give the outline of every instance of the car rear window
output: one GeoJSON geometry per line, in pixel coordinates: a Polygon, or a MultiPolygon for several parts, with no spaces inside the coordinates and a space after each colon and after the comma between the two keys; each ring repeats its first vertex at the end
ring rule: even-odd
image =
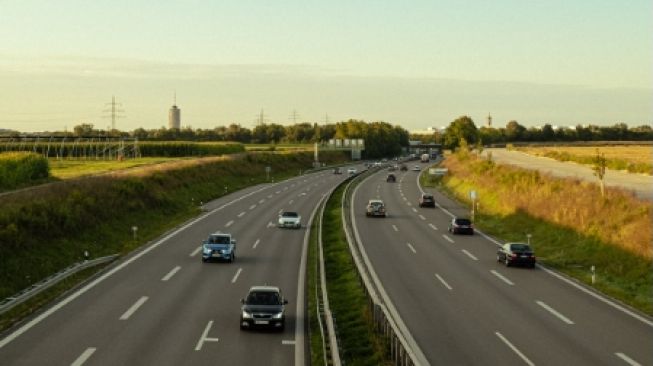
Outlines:
{"type": "Polygon", "coordinates": [[[468,219],[457,219],[455,220],[456,224],[463,225],[471,225],[471,221],[468,219]]]}
{"type": "Polygon", "coordinates": [[[285,212],[281,214],[283,215],[281,216],[286,217],[298,217],[298,214],[295,212],[285,212]]]}
{"type": "Polygon", "coordinates": [[[511,247],[511,251],[520,252],[527,252],[531,251],[531,248],[526,244],[512,244],[511,247]]]}
{"type": "Polygon", "coordinates": [[[433,196],[429,195],[425,195],[424,194],[423,199],[428,200],[432,200],[433,198],[433,196]]]}

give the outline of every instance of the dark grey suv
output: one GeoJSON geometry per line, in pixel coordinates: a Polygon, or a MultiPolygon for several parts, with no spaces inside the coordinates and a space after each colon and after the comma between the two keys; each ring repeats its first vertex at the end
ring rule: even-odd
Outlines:
{"type": "Polygon", "coordinates": [[[241,300],[240,329],[265,328],[271,328],[283,331],[285,324],[285,305],[289,303],[283,297],[279,288],[274,286],[252,286],[249,291],[247,297],[241,300]]]}

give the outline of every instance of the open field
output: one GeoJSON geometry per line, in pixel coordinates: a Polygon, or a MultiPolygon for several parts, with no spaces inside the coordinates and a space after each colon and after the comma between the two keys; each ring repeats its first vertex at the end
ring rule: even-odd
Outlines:
{"type": "Polygon", "coordinates": [[[155,157],[151,158],[140,158],[121,161],[97,160],[67,160],[49,159],[49,163],[51,171],[51,175],[55,178],[62,179],[68,179],[91,175],[101,174],[114,171],[146,166],[182,160],[194,159],[196,158],[176,158],[155,157]]]}
{"type": "Polygon", "coordinates": [[[604,154],[607,161],[607,168],[615,170],[624,170],[635,173],[653,174],[653,146],[633,145],[629,146],[571,146],[539,147],[519,147],[515,149],[533,155],[547,157],[562,161],[572,161],[582,164],[591,165],[598,149],[600,153],[604,154]]]}

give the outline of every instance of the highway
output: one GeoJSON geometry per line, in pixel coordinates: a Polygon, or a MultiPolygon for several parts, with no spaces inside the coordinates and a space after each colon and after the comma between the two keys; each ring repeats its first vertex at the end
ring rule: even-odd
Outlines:
{"type": "MultiPolygon", "coordinates": [[[[484,155],[491,154],[493,160],[500,163],[513,165],[522,168],[537,170],[559,177],[565,177],[583,180],[598,184],[598,178],[594,176],[594,173],[591,166],[584,165],[573,162],[562,162],[549,158],[536,156],[517,151],[513,151],[502,148],[490,148],[482,150],[484,155]]],[[[650,200],[653,200],[653,176],[606,169],[606,173],[604,177],[604,182],[605,186],[620,188],[625,190],[634,192],[638,197],[650,200]]]]}
{"type": "Polygon", "coordinates": [[[418,184],[418,172],[395,172],[398,178],[397,183],[386,183],[386,170],[372,175],[356,188],[353,197],[354,224],[366,253],[389,298],[430,365],[653,365],[653,322],[651,318],[631,310],[541,266],[534,269],[507,267],[496,262],[497,241],[478,233],[472,236],[453,235],[446,230],[452,215],[466,215],[469,211],[432,190],[439,208],[418,208],[418,198],[421,190],[418,184]],[[372,198],[385,200],[388,212],[387,218],[365,217],[365,204],[372,198]]]}
{"type": "Polygon", "coordinates": [[[260,185],[230,194],[205,205],[207,212],[156,240],[107,269],[101,275],[10,332],[0,336],[0,365],[202,365],[211,364],[234,365],[305,365],[309,357],[305,337],[304,286],[306,223],[324,194],[347,176],[334,174],[329,170],[293,178],[279,183],[260,185]],[[283,332],[257,331],[241,331],[239,327],[240,299],[244,297],[251,285],[278,285],[289,302],[286,309],[286,326],[283,332]],[[237,241],[236,259],[234,263],[201,263],[200,245],[209,233],[217,231],[230,232],[237,241]],[[301,213],[303,227],[298,230],[276,228],[277,216],[282,209],[301,213]]]}

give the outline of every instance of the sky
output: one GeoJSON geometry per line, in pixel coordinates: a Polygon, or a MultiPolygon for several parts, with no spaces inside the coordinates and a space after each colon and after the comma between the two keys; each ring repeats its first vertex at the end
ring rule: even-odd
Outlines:
{"type": "Polygon", "coordinates": [[[458,117],[467,114],[481,127],[491,113],[494,127],[503,127],[512,119],[526,126],[591,124],[610,125],[621,122],[634,126],[653,123],[653,0],[565,0],[412,0],[285,1],[223,0],[150,1],[0,0],[0,128],[29,132],[71,129],[77,124],[90,123],[101,129],[110,126],[107,109],[113,95],[123,111],[115,126],[121,130],[165,127],[175,91],[183,127],[208,128],[236,123],[251,129],[263,109],[265,121],[287,125],[296,122],[336,122],[352,118],[368,121],[384,121],[414,130],[445,126],[458,117]]]}

